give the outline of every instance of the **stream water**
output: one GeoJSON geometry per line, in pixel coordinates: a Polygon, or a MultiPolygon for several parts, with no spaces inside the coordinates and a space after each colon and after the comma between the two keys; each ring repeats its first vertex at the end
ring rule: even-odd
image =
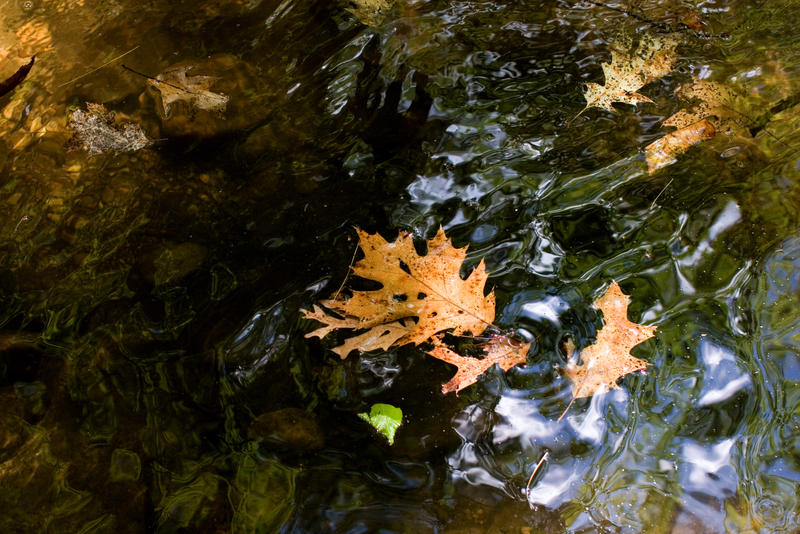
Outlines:
{"type": "Polygon", "coordinates": [[[800,36],[795,29],[798,3],[790,0],[627,2],[412,0],[357,2],[310,0],[8,0],[0,16],[0,79],[37,55],[26,82],[0,100],[0,510],[2,532],[95,533],[440,532],[444,533],[619,532],[797,532],[800,524],[800,268],[800,108],[800,36]],[[534,342],[526,364],[504,373],[496,367],[458,395],[440,393],[455,369],[412,346],[339,359],[325,342],[303,336],[315,326],[298,312],[338,291],[356,251],[355,226],[393,239],[403,229],[424,241],[441,225],[457,246],[470,245],[465,272],[484,258],[497,299],[497,325],[534,342]],[[655,336],[632,351],[651,365],[621,380],[619,389],[571,403],[571,383],[559,373],[567,336],[580,348],[592,344],[604,320],[592,305],[614,279],[631,295],[630,320],[659,327],[655,336]],[[744,96],[733,118],[742,131],[696,144],[667,167],[649,174],[643,147],[669,133],[662,121],[685,106],[674,90],[693,79],[724,83],[744,96]],[[584,82],[601,83],[615,43],[671,32],[679,42],[674,69],[640,89],[653,103],[585,110],[584,82]],[[141,150],[91,155],[74,141],[69,117],[88,103],[102,103],[119,121],[137,124],[153,143],[141,150]],[[224,112],[196,109],[189,100],[168,103],[153,80],[163,72],[214,77],[211,90],[229,97],[224,112]],[[357,416],[379,401],[403,408],[404,419],[392,447],[357,416]],[[526,491],[530,475],[545,452],[548,456],[526,491]]]}

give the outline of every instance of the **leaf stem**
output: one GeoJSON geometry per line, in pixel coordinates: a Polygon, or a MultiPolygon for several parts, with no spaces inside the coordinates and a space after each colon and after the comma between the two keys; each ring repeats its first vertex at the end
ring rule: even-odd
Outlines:
{"type": "Polygon", "coordinates": [[[545,452],[538,462],[530,476],[527,483],[526,488],[526,499],[529,500],[530,498],[530,488],[533,480],[536,474],[539,470],[543,464],[549,457],[549,451],[545,451],[545,452]]]}

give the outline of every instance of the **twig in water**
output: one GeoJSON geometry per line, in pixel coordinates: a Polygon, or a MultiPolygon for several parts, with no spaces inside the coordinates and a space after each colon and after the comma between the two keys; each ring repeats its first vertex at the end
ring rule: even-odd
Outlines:
{"type": "Polygon", "coordinates": [[[121,67],[135,74],[156,82],[157,83],[163,84],[188,94],[196,94],[196,93],[178,85],[173,84],[166,81],[158,77],[154,77],[135,70],[129,67],[122,63],[121,67]]]}
{"type": "Polygon", "coordinates": [[[657,201],[660,197],[666,190],[672,182],[674,178],[675,177],[671,178],[654,199],[649,208],[651,210],[653,209],[657,201]]]}
{"type": "Polygon", "coordinates": [[[348,267],[347,273],[343,280],[341,284],[333,296],[331,300],[336,300],[343,289],[350,275],[359,247],[356,246],[348,267]]]}
{"type": "Polygon", "coordinates": [[[572,406],[576,399],[577,398],[573,396],[573,397],[564,411],[560,416],[556,422],[560,422],[569,410],[571,406],[572,406]]]}
{"type": "Polygon", "coordinates": [[[133,48],[122,54],[108,61],[102,65],[84,74],[70,80],[56,87],[59,88],[70,84],[76,81],[92,74],[114,62],[131,53],[138,49],[142,45],[138,45],[133,48]]]}
{"type": "Polygon", "coordinates": [[[545,452],[535,467],[527,483],[526,488],[526,499],[530,500],[530,488],[533,480],[536,474],[541,467],[544,462],[546,461],[549,456],[549,451],[545,451],[545,452]]]}

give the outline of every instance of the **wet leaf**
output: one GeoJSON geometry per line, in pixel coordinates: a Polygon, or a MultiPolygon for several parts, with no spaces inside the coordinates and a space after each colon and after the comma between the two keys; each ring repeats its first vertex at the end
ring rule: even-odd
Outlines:
{"type": "Polygon", "coordinates": [[[645,154],[649,173],[653,174],[658,170],[675,162],[678,156],[684,153],[692,146],[697,143],[714,137],[716,133],[714,126],[705,118],[670,133],[645,147],[645,154]]]}
{"type": "Polygon", "coordinates": [[[368,26],[378,26],[383,22],[387,15],[393,4],[393,0],[350,0],[354,7],[346,8],[350,12],[364,24],[368,26]]]}
{"type": "Polygon", "coordinates": [[[461,356],[438,341],[435,347],[427,354],[458,367],[457,374],[442,386],[442,394],[457,392],[475,383],[480,376],[497,363],[504,372],[517,365],[526,363],[528,352],[532,343],[520,343],[504,336],[493,336],[489,342],[484,345],[484,357],[478,358],[461,356]]]}
{"type": "Polygon", "coordinates": [[[655,326],[645,326],[627,320],[627,311],[630,297],[624,294],[616,282],[613,282],[605,294],[594,302],[594,307],[602,311],[605,325],[598,333],[596,343],[582,350],[580,354],[582,365],[572,363],[566,367],[566,375],[573,383],[573,398],[589,397],[599,392],[618,387],[616,383],[620,378],[631,372],[646,369],[648,363],[631,355],[630,350],[654,335],[655,326]]]}
{"type": "Polygon", "coordinates": [[[358,416],[368,423],[388,440],[389,445],[393,445],[396,432],[399,427],[402,423],[403,414],[400,408],[387,404],[378,403],[371,406],[370,413],[359,413],[358,416]]]}
{"type": "Polygon", "coordinates": [[[675,92],[679,98],[690,103],[689,108],[677,112],[664,121],[663,125],[676,127],[676,130],[645,147],[645,154],[650,174],[675,162],[677,158],[695,144],[713,138],[718,134],[731,136],[750,137],[748,122],[745,115],[736,109],[736,105],[743,105],[743,95],[734,89],[723,84],[715,82],[696,81],[682,86],[675,92]]]}
{"type": "Polygon", "coordinates": [[[612,103],[622,103],[634,105],[643,102],[652,102],[651,99],[637,92],[643,86],[669,73],[677,59],[676,48],[678,41],[668,35],[644,35],[641,39],[635,51],[630,52],[630,39],[623,39],[617,43],[617,50],[612,50],[612,62],[602,64],[605,80],[605,84],[587,83],[584,94],[587,104],[581,112],[592,107],[597,107],[614,111],[612,103]]]}
{"type": "Polygon", "coordinates": [[[140,126],[130,122],[116,123],[115,114],[107,110],[103,105],[94,103],[86,103],[87,110],[77,109],[70,115],[69,126],[74,134],[67,143],[68,148],[86,150],[91,156],[107,152],[119,153],[137,151],[149,145],[151,141],[142,130],[140,126]]]}
{"type": "Polygon", "coordinates": [[[35,62],[35,56],[30,59],[28,63],[22,66],[11,76],[0,84],[0,97],[14,90],[18,85],[24,81],[35,62]]]}
{"type": "Polygon", "coordinates": [[[164,115],[169,116],[171,104],[178,101],[184,101],[194,109],[204,110],[214,112],[224,113],[229,100],[228,96],[208,90],[218,78],[210,76],[187,76],[188,67],[177,67],[166,71],[154,79],[149,79],[148,84],[159,91],[164,115]]]}
{"type": "Polygon", "coordinates": [[[416,252],[411,234],[402,231],[394,242],[389,243],[377,234],[371,235],[358,229],[359,245],[365,256],[352,269],[355,275],[380,283],[382,288],[372,291],[353,291],[351,297],[326,300],[320,303],[333,314],[316,305],[311,312],[302,309],[304,316],[322,322],[324,326],[306,335],[320,337],[340,328],[368,330],[334,350],[344,358],[351,350],[365,351],[410,343],[420,344],[439,332],[451,329],[455,336],[469,332],[478,336],[493,322],[495,310],[495,294],[483,295],[488,274],[482,260],[465,281],[459,273],[466,256],[466,248],[455,248],[441,228],[434,238],[427,242],[428,254],[420,255],[416,252]]]}
{"type": "Polygon", "coordinates": [[[673,126],[679,129],[685,128],[706,119],[711,123],[717,133],[727,135],[741,135],[749,137],[748,124],[749,120],[735,107],[743,97],[739,92],[732,88],[717,82],[697,81],[680,86],[676,92],[679,98],[690,103],[689,110],[680,110],[664,121],[664,126],[673,126]]]}

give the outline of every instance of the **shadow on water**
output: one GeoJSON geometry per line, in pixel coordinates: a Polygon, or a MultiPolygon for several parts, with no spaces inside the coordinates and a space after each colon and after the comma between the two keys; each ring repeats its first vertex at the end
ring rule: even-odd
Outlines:
{"type": "Polygon", "coordinates": [[[37,55],[26,83],[2,99],[0,126],[0,399],[0,499],[4,532],[405,532],[790,531],[800,522],[800,364],[798,360],[798,137],[796,99],[800,74],[790,2],[638,2],[634,7],[596,2],[366,2],[373,10],[345,2],[246,0],[183,2],[77,1],[9,2],[0,29],[0,79],[37,55]],[[391,237],[404,228],[423,240],[442,226],[457,246],[469,245],[469,266],[485,257],[498,303],[497,324],[535,341],[527,363],[504,374],[495,368],[457,396],[440,394],[453,369],[412,346],[339,360],[328,349],[333,342],[305,339],[311,325],[297,313],[338,290],[356,251],[354,226],[391,237]],[[651,364],[606,394],[578,400],[559,421],[571,398],[571,384],[559,374],[566,336],[585,348],[604,324],[591,303],[613,279],[632,297],[629,319],[658,327],[656,336],[633,351],[651,364]],[[642,149],[668,131],[661,122],[682,106],[674,90],[694,78],[729,83],[757,103],[738,114],[757,125],[755,138],[722,136],[692,147],[672,165],[649,175],[642,149]],[[681,38],[674,71],[642,89],[653,103],[583,111],[582,83],[601,82],[612,44],[623,36],[669,31],[681,38]],[[135,152],[93,155],[68,149],[70,113],[94,101],[142,128],[153,144],[135,152]],[[229,100],[222,114],[167,100],[151,79],[176,70],[209,79],[229,100]],[[402,407],[405,419],[391,447],[355,415],[378,401],[402,407]],[[545,451],[549,456],[526,493],[528,479],[545,451]]]}

